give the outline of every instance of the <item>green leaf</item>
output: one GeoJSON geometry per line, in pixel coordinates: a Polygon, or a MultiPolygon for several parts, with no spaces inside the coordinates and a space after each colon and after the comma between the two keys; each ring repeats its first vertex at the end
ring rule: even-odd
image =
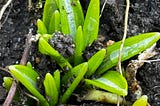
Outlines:
{"type": "Polygon", "coordinates": [[[46,41],[48,42],[49,39],[53,37],[53,35],[49,34],[44,34],[39,37],[41,37],[46,41]]]}
{"type": "Polygon", "coordinates": [[[148,97],[145,95],[142,96],[138,99],[136,100],[132,106],[147,106],[148,102],[146,101],[148,101],[148,97]]]}
{"type": "Polygon", "coordinates": [[[66,74],[65,75],[62,79],[62,84],[69,87],[65,92],[62,97],[61,101],[62,103],[66,103],[69,98],[70,97],[72,93],[78,85],[83,78],[88,68],[88,65],[86,61],[85,63],[83,63],[77,66],[71,70],[66,74]]]}
{"type": "Polygon", "coordinates": [[[26,66],[20,65],[12,65],[8,67],[10,68],[9,69],[13,76],[25,86],[35,97],[39,99],[40,103],[44,106],[49,106],[48,102],[46,100],[43,96],[44,95],[41,95],[37,89],[36,83],[38,75],[34,70],[26,66]]]}
{"type": "Polygon", "coordinates": [[[71,0],[60,0],[59,3],[60,12],[61,20],[62,28],[62,32],[65,34],[70,34],[72,37],[73,39],[76,33],[76,24],[73,11],[71,4],[71,0]]]}
{"type": "Polygon", "coordinates": [[[50,20],[51,22],[51,17],[54,12],[58,9],[57,5],[56,0],[46,0],[45,3],[43,11],[43,21],[48,31],[50,20]]]}
{"type": "Polygon", "coordinates": [[[47,96],[50,106],[55,106],[57,104],[58,100],[58,91],[56,85],[55,79],[53,77],[50,73],[47,73],[45,77],[44,83],[46,98],[47,96]]]}
{"type": "Polygon", "coordinates": [[[9,91],[10,87],[12,86],[13,78],[9,77],[3,77],[4,84],[3,82],[3,84],[5,88],[9,91]]]}
{"type": "Polygon", "coordinates": [[[56,31],[60,31],[60,14],[58,10],[56,10],[51,17],[50,23],[49,24],[48,33],[51,34],[52,34],[56,31]]]}
{"type": "Polygon", "coordinates": [[[11,72],[14,76],[15,73],[17,75],[18,74],[25,77],[23,79],[25,78],[26,80],[27,81],[31,83],[33,87],[34,86],[36,88],[37,88],[37,84],[36,86],[37,82],[36,84],[37,79],[38,75],[36,72],[37,71],[35,71],[31,68],[26,66],[20,65],[13,65],[9,66],[9,68],[11,72]]]}
{"type": "Polygon", "coordinates": [[[58,70],[57,69],[54,73],[54,77],[56,85],[58,92],[60,91],[60,71],[58,70]]]}
{"type": "Polygon", "coordinates": [[[86,79],[85,80],[87,84],[91,84],[102,89],[106,90],[119,95],[126,96],[128,92],[128,87],[126,79],[118,72],[116,71],[108,71],[108,72],[103,75],[103,76],[99,78],[94,80],[86,79]]]}
{"type": "Polygon", "coordinates": [[[27,62],[26,66],[31,69],[33,69],[31,62],[27,62]]]}
{"type": "Polygon", "coordinates": [[[45,25],[39,18],[37,21],[38,32],[36,33],[42,34],[46,34],[47,32],[47,30],[45,25]]]}
{"type": "Polygon", "coordinates": [[[82,26],[84,21],[84,17],[81,5],[79,1],[80,0],[60,0],[59,3],[60,13],[61,17],[62,31],[65,34],[69,34],[71,35],[74,40],[75,38],[76,32],[76,28],[77,30],[78,26],[82,26]]]}
{"type": "Polygon", "coordinates": [[[56,61],[60,66],[62,69],[67,69],[65,68],[69,69],[73,68],[72,67],[68,61],[57,51],[49,45],[47,41],[41,37],[40,37],[38,45],[40,47],[38,47],[40,52],[43,54],[48,55],[55,60],[56,60],[56,61]]]}
{"type": "Polygon", "coordinates": [[[97,39],[98,35],[99,23],[99,16],[100,8],[100,4],[99,0],[91,0],[88,8],[84,23],[83,30],[83,36],[85,37],[83,37],[85,41],[85,43],[84,47],[88,46],[88,45],[92,44],[93,41],[97,39]]]}
{"type": "Polygon", "coordinates": [[[84,42],[83,37],[82,27],[80,26],[79,26],[76,33],[75,42],[75,46],[74,59],[74,65],[79,65],[77,64],[82,63],[83,59],[82,55],[83,53],[84,42]]]}
{"type": "Polygon", "coordinates": [[[84,16],[82,8],[80,3],[79,0],[71,0],[71,5],[73,10],[75,22],[76,24],[76,28],[78,28],[78,26],[83,26],[84,22],[84,16]]]}
{"type": "Polygon", "coordinates": [[[56,3],[58,8],[59,8],[59,0],[55,0],[56,3]]]}
{"type": "MultiPolygon", "coordinates": [[[[148,33],[142,34],[132,37],[126,39],[124,45],[122,52],[122,61],[126,60],[140,53],[150,47],[156,42],[160,39],[160,33],[156,32],[151,32],[153,33],[148,33]]],[[[116,65],[117,65],[118,62],[119,50],[121,43],[121,41],[119,41],[108,47],[107,47],[106,51],[107,50],[106,56],[104,60],[98,69],[97,73],[100,74],[104,73],[106,71],[116,65]]]]}
{"type": "Polygon", "coordinates": [[[99,51],[89,59],[88,64],[88,70],[86,74],[87,77],[89,77],[94,74],[94,73],[99,66],[102,62],[105,56],[106,52],[106,50],[104,49],[102,49],[99,51]]]}

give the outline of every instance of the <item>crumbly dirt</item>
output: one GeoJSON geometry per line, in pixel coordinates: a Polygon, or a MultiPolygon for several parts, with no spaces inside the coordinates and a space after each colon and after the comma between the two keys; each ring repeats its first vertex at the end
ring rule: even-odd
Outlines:
{"type": "MultiPolygon", "coordinates": [[[[35,34],[36,32],[36,20],[41,17],[42,9],[35,8],[37,0],[33,0],[34,6],[33,10],[29,11],[28,12],[27,1],[21,0],[14,0],[4,13],[0,26],[0,67],[4,67],[8,66],[12,64],[17,64],[19,63],[23,53],[25,44],[25,36],[29,31],[29,29],[33,29],[32,33],[35,34]]],[[[160,32],[160,0],[130,0],[131,4],[129,14],[129,20],[128,24],[129,26],[127,36],[128,37],[141,33],[150,32],[155,32],[153,31],[160,32]]],[[[105,47],[108,40],[118,41],[122,39],[123,33],[123,27],[124,27],[123,23],[125,12],[125,0],[107,0],[107,3],[101,17],[100,22],[100,28],[99,35],[101,35],[101,40],[105,47]]],[[[138,70],[137,78],[142,88],[142,92],[149,97],[149,102],[151,106],[160,106],[160,85],[159,87],[160,81],[160,62],[152,62],[150,63],[146,63],[143,67],[138,70]]],[[[37,50],[37,43],[33,43],[29,58],[28,60],[32,63],[35,68],[42,74],[44,74],[48,71],[55,68],[52,61],[48,61],[49,57],[41,55],[37,50]]],[[[9,74],[1,70],[0,69],[0,104],[2,104],[6,97],[6,93],[1,93],[2,90],[5,90],[2,88],[3,78],[5,76],[9,76],[9,74]]],[[[83,7],[85,13],[89,2],[88,0],[80,0],[83,7]]],[[[87,105],[96,105],[100,106],[104,104],[90,103],[81,103],[87,105]]],[[[0,8],[5,4],[7,0],[0,0],[0,8]]],[[[160,59],[160,54],[150,59],[160,59]]],[[[160,44],[159,42],[156,49],[160,48],[160,44]]],[[[103,4],[105,0],[101,0],[101,5],[103,4]]]]}

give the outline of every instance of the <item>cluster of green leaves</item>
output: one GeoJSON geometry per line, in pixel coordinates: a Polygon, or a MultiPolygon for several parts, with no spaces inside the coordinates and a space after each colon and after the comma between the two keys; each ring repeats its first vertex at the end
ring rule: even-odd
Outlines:
{"type": "MultiPolygon", "coordinates": [[[[122,75],[116,71],[107,71],[118,63],[118,54],[121,41],[117,42],[110,46],[105,49],[102,49],[96,53],[85,63],[82,56],[84,50],[87,46],[91,45],[93,41],[97,39],[98,34],[99,20],[99,14],[100,6],[99,0],[91,0],[86,14],[85,19],[82,10],[79,0],[46,0],[44,7],[43,17],[41,21],[40,18],[37,22],[38,30],[38,34],[40,34],[38,45],[39,51],[43,54],[48,55],[57,62],[61,69],[54,71],[53,74],[47,73],[44,79],[43,84],[45,91],[45,95],[42,94],[37,86],[37,79],[39,76],[37,72],[32,68],[31,64],[27,64],[26,66],[20,65],[12,65],[8,67],[14,77],[21,82],[34,97],[36,97],[42,106],[54,106],[59,103],[66,103],[74,91],[79,86],[80,82],[84,82],[84,86],[92,85],[98,88],[118,95],[125,96],[128,94],[128,87],[126,79],[122,75]],[[56,31],[61,31],[62,33],[70,35],[73,39],[76,47],[74,53],[73,60],[74,64],[70,64],[68,60],[65,58],[48,43],[48,39],[50,39],[56,31]],[[62,77],[59,70],[65,70],[65,73],[62,77]],[[97,75],[101,77],[96,79],[92,79],[92,77],[97,75]]],[[[122,53],[122,61],[126,60],[135,55],[143,51],[152,45],[160,39],[160,33],[154,32],[153,33],[149,33],[137,35],[137,36],[126,39],[122,53]]],[[[11,82],[9,78],[5,78],[4,82],[8,89],[11,82]]]]}

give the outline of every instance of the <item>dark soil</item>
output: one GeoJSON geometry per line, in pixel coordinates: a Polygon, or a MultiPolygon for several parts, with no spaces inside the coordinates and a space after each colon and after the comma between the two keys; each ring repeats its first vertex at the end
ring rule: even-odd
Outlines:
{"type": "MultiPolygon", "coordinates": [[[[0,23],[0,67],[4,67],[8,66],[12,64],[18,64],[20,61],[24,50],[26,34],[28,35],[29,29],[33,29],[33,34],[37,33],[36,32],[36,20],[41,17],[42,9],[32,8],[34,9],[28,12],[27,1],[21,0],[15,0],[7,9],[4,14],[1,22],[0,23]]],[[[159,32],[160,30],[160,0],[130,0],[131,4],[130,6],[129,19],[128,26],[129,24],[128,33],[128,37],[139,34],[139,33],[152,32],[154,31],[159,32]]],[[[99,34],[103,36],[102,39],[105,46],[105,41],[111,40],[118,41],[122,39],[123,33],[123,23],[125,12],[125,0],[108,0],[104,10],[101,18],[99,34]]],[[[149,103],[153,106],[160,106],[160,85],[159,87],[160,81],[160,62],[153,62],[151,63],[146,63],[143,67],[139,69],[137,76],[143,91],[143,93],[149,97],[149,103]]],[[[47,61],[48,57],[42,55],[38,53],[37,48],[37,44],[33,42],[32,47],[28,61],[30,61],[36,69],[40,71],[41,74],[43,74],[54,69],[55,66],[51,66],[52,61],[47,61]]],[[[1,70],[0,71],[0,105],[4,102],[6,95],[5,93],[2,93],[3,87],[2,89],[3,77],[5,76],[9,76],[9,74],[1,70]]],[[[89,2],[88,0],[81,0],[84,11],[85,12],[89,2]]],[[[6,0],[0,0],[0,9],[6,2],[6,0]]],[[[96,105],[100,106],[104,104],[97,104],[93,102],[88,105],[96,105]]],[[[160,54],[152,58],[155,60],[160,58],[160,54]]],[[[36,0],[34,0],[34,8],[36,4],[36,0]]],[[[105,0],[101,0],[101,4],[103,4],[105,0]]],[[[160,48],[160,46],[158,43],[157,48],[160,48]]],[[[81,104],[87,105],[87,103],[83,103],[81,104]]]]}

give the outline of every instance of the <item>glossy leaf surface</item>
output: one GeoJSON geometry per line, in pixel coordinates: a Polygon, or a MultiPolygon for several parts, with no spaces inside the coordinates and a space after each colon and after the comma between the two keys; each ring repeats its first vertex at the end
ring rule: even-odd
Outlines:
{"type": "Polygon", "coordinates": [[[56,85],[58,92],[60,91],[60,71],[58,70],[57,69],[54,73],[54,77],[56,85]]]}
{"type": "Polygon", "coordinates": [[[69,34],[74,38],[76,31],[76,24],[73,11],[71,4],[71,0],[59,0],[59,5],[61,20],[62,28],[62,32],[65,34],[69,34]]]}
{"type": "Polygon", "coordinates": [[[39,45],[39,51],[43,54],[48,55],[55,60],[56,60],[56,62],[60,65],[62,69],[67,69],[65,68],[69,69],[73,68],[72,67],[68,61],[57,51],[49,45],[49,44],[46,40],[41,37],[39,40],[38,47],[39,45]]]}
{"type": "Polygon", "coordinates": [[[87,11],[84,23],[83,30],[83,36],[85,37],[83,37],[85,41],[85,45],[83,46],[87,47],[85,46],[92,44],[93,41],[97,39],[98,35],[99,23],[99,19],[100,5],[100,1],[98,0],[91,0],[87,11]]]}
{"type": "Polygon", "coordinates": [[[148,102],[146,101],[148,101],[148,97],[145,95],[142,96],[138,99],[136,100],[132,106],[147,106],[148,102]]]}
{"type": "Polygon", "coordinates": [[[51,34],[52,34],[56,31],[60,31],[60,14],[58,10],[57,10],[52,14],[51,19],[49,24],[48,33],[51,34]]]}
{"type": "Polygon", "coordinates": [[[126,79],[118,72],[116,71],[109,71],[106,73],[101,77],[97,79],[93,80],[87,79],[85,80],[87,84],[91,84],[97,87],[111,92],[119,95],[126,96],[128,93],[128,87],[126,79]]]}
{"type": "Polygon", "coordinates": [[[37,71],[35,71],[30,68],[26,66],[20,65],[13,65],[9,66],[9,69],[13,76],[23,84],[35,97],[39,99],[40,103],[44,106],[49,106],[48,102],[46,100],[43,96],[44,95],[41,95],[37,89],[36,83],[38,75],[36,72],[37,71]]]}
{"type": "Polygon", "coordinates": [[[79,0],[71,0],[71,5],[73,10],[75,22],[76,24],[76,28],[78,28],[78,26],[83,26],[84,22],[84,16],[82,8],[80,3],[79,0]]]}
{"type": "Polygon", "coordinates": [[[82,28],[83,27],[79,26],[76,33],[75,42],[75,46],[74,59],[74,65],[77,65],[83,61],[83,56],[82,58],[84,44],[83,35],[82,28]]]}
{"type": "Polygon", "coordinates": [[[47,73],[45,77],[44,83],[46,98],[47,96],[50,106],[55,106],[57,104],[58,100],[58,91],[56,85],[55,79],[53,77],[50,73],[47,73]]]}
{"type": "Polygon", "coordinates": [[[45,25],[39,18],[37,21],[38,33],[41,34],[47,34],[47,30],[45,25]]]}
{"type": "Polygon", "coordinates": [[[86,62],[84,63],[83,63],[79,65],[72,69],[73,70],[68,71],[67,75],[66,73],[65,75],[62,79],[62,84],[63,84],[69,87],[68,89],[67,87],[67,89],[63,95],[61,101],[62,103],[66,103],[69,98],[70,97],[72,93],[78,85],[83,78],[88,68],[88,64],[86,62]]]}
{"type": "Polygon", "coordinates": [[[46,0],[45,3],[43,11],[43,21],[46,27],[47,30],[49,27],[49,22],[50,24],[52,14],[58,9],[57,5],[56,0],[46,0]]]}
{"type": "Polygon", "coordinates": [[[94,75],[94,73],[99,66],[102,62],[106,53],[106,50],[104,49],[102,49],[99,51],[90,58],[88,62],[88,70],[86,74],[87,77],[90,77],[93,73],[94,75]]]}
{"type": "MultiPolygon", "coordinates": [[[[132,37],[126,39],[124,45],[122,52],[122,61],[126,60],[140,53],[148,48],[158,41],[160,38],[160,33],[156,32],[152,32],[152,33],[139,34],[139,35],[132,37]]],[[[98,67],[98,72],[96,73],[100,74],[104,73],[107,70],[111,68],[116,65],[117,65],[118,62],[119,50],[121,43],[121,41],[119,41],[108,47],[107,47],[106,51],[107,49],[106,57],[99,68],[98,67]]]]}

